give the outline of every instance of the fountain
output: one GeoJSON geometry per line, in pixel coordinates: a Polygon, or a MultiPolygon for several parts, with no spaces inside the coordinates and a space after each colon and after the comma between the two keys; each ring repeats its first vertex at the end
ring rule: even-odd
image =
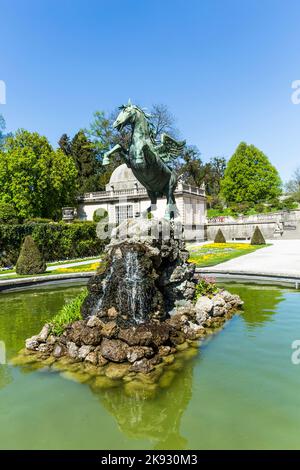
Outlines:
{"type": "Polygon", "coordinates": [[[105,376],[97,379],[98,386],[109,387],[116,380],[125,380],[124,390],[133,388],[134,392],[141,387],[140,383],[146,373],[152,389],[153,382],[160,380],[163,369],[174,362],[174,354],[190,347],[195,340],[205,337],[212,329],[221,327],[242,304],[238,296],[216,289],[213,296],[203,296],[197,299],[197,280],[195,276],[195,265],[188,262],[189,254],[185,246],[183,229],[176,216],[178,212],[174,196],[177,176],[170,163],[182,150],[184,142],[178,142],[164,134],[160,145],[154,141],[147,116],[142,109],[130,104],[121,107],[121,111],[113,126],[119,129],[128,124],[132,126],[132,136],[128,151],[118,145],[105,155],[103,162],[107,162],[117,151],[147,190],[151,204],[147,212],[138,218],[125,220],[112,231],[110,242],[107,246],[103,265],[88,283],[88,294],[81,306],[81,319],[65,325],[60,334],[54,334],[51,324],[45,325],[40,334],[26,340],[26,355],[37,354],[39,359],[49,365],[59,361],[71,369],[78,368],[77,363],[83,363],[83,372],[76,373],[80,380],[85,380],[86,370],[92,370],[94,375],[105,376]],[[160,194],[167,195],[166,217],[160,219],[153,217],[151,210],[160,194]],[[132,386],[125,382],[130,380],[134,380],[132,386]]]}

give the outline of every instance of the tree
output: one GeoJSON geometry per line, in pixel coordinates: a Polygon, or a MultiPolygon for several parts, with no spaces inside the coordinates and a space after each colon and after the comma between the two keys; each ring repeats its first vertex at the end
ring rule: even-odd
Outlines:
{"type": "Polygon", "coordinates": [[[154,104],[151,109],[150,114],[150,121],[152,126],[153,134],[155,139],[159,139],[162,133],[165,133],[175,138],[177,137],[179,132],[175,127],[175,121],[176,123],[175,117],[171,113],[166,105],[162,104],[154,104]]]}
{"type": "Polygon", "coordinates": [[[90,124],[89,128],[84,130],[85,133],[91,145],[96,149],[98,158],[101,162],[104,153],[109,150],[114,140],[113,136],[114,130],[112,126],[113,118],[106,117],[104,111],[96,111],[93,115],[93,120],[90,124]]]}
{"type": "Polygon", "coordinates": [[[278,173],[276,169],[270,162],[267,156],[253,145],[248,145],[242,141],[229,161],[221,184],[221,192],[227,203],[241,203],[247,202],[253,204],[263,201],[269,201],[277,197],[281,194],[281,181],[278,173]]]}
{"type": "Polygon", "coordinates": [[[46,263],[38,247],[35,243],[32,237],[27,235],[21,248],[20,254],[16,264],[16,273],[22,275],[40,274],[46,272],[46,263]]]}
{"type": "Polygon", "coordinates": [[[15,207],[11,204],[3,202],[0,202],[0,224],[14,224],[18,223],[18,218],[17,213],[15,207]]]}
{"type": "Polygon", "coordinates": [[[210,159],[210,160],[205,166],[205,175],[204,180],[207,194],[216,197],[220,194],[221,181],[224,177],[226,166],[226,159],[222,157],[215,157],[210,159]]]}
{"type": "Polygon", "coordinates": [[[200,156],[201,155],[199,149],[195,146],[190,146],[185,149],[182,159],[183,161],[178,168],[178,172],[184,182],[193,186],[200,186],[204,180],[205,174],[205,166],[204,166],[200,156]]]}
{"type": "Polygon", "coordinates": [[[25,130],[18,130],[15,135],[7,138],[0,158],[0,202],[6,202],[12,204],[21,218],[41,217],[50,218],[60,218],[62,206],[74,203],[74,195],[77,171],[72,158],[64,154],[60,149],[54,151],[46,138],[36,133],[31,133],[25,130]]]}
{"type": "Polygon", "coordinates": [[[300,167],[296,169],[293,175],[291,180],[286,184],[286,190],[289,194],[290,192],[292,196],[295,200],[300,201],[300,167]]]}
{"type": "Polygon", "coordinates": [[[86,192],[92,192],[100,190],[99,181],[99,163],[97,159],[97,150],[92,144],[90,140],[86,137],[85,132],[82,130],[76,134],[72,140],[70,148],[71,154],[76,166],[78,174],[77,175],[77,189],[79,194],[82,194],[86,192]]]}
{"type": "Polygon", "coordinates": [[[5,137],[4,133],[6,126],[6,124],[3,116],[0,113],[0,149],[3,146],[5,137]]]}
{"type": "Polygon", "coordinates": [[[61,137],[58,142],[59,147],[62,151],[63,153],[67,155],[71,155],[71,142],[69,137],[65,132],[61,137]]]}

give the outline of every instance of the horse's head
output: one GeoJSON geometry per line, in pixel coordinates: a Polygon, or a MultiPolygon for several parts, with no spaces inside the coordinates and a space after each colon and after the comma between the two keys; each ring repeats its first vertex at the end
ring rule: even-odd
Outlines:
{"type": "Polygon", "coordinates": [[[119,110],[121,110],[114,123],[113,122],[113,127],[120,131],[124,128],[125,125],[130,124],[134,124],[138,116],[142,116],[147,117],[143,110],[141,110],[138,106],[131,104],[130,100],[129,99],[128,104],[120,106],[119,110]]]}

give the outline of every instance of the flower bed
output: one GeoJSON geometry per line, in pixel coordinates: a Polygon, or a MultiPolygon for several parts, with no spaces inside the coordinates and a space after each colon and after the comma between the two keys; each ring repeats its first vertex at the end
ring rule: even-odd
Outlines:
{"type": "Polygon", "coordinates": [[[229,260],[255,251],[266,246],[267,245],[260,245],[254,246],[247,243],[212,243],[199,246],[193,246],[189,248],[190,254],[189,261],[195,263],[199,267],[204,267],[213,266],[229,260]]]}

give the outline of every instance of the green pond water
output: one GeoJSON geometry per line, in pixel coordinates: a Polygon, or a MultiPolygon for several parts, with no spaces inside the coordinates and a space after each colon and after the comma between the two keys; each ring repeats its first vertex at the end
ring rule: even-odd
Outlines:
{"type": "MultiPolygon", "coordinates": [[[[226,286],[231,292],[239,294],[245,302],[244,312],[234,317],[221,332],[213,336],[203,344],[194,360],[188,362],[169,387],[161,390],[154,399],[147,401],[125,396],[123,389],[116,388],[95,393],[87,384],[81,384],[64,378],[60,373],[47,370],[30,372],[10,365],[0,365],[0,449],[240,449],[300,448],[300,365],[293,365],[291,359],[292,352],[291,343],[296,339],[300,339],[300,292],[272,287],[233,284],[226,286]]],[[[52,287],[0,294],[0,339],[5,343],[7,362],[23,347],[25,338],[37,333],[42,325],[66,302],[78,294],[82,287],[74,286],[52,287]]]]}

